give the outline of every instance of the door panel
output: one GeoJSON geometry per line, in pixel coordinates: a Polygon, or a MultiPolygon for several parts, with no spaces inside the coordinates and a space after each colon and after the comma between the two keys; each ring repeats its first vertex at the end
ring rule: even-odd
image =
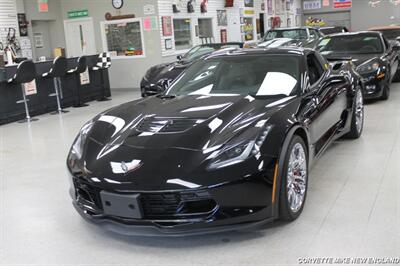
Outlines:
{"type": "MultiPolygon", "coordinates": [[[[325,82],[325,76],[330,73],[326,72],[321,76],[323,77],[312,86],[311,103],[309,108],[313,108],[313,112],[310,112],[311,116],[310,134],[313,145],[320,141],[324,141],[322,138],[341,120],[341,116],[344,110],[346,110],[347,106],[346,83],[336,83],[332,85],[325,82]]],[[[320,64],[314,55],[314,64],[320,64]]],[[[312,73],[312,70],[307,71],[312,73]]],[[[308,66],[309,68],[313,67],[308,66]]]]}
{"type": "Polygon", "coordinates": [[[68,20],[64,21],[66,40],[67,49],[67,53],[69,57],[77,57],[83,55],[87,55],[96,54],[97,52],[94,33],[93,22],[91,18],[86,19],[78,19],[68,20]]]}

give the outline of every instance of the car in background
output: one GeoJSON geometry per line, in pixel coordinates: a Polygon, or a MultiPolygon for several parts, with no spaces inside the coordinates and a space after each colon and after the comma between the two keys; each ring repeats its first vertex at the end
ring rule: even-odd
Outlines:
{"type": "Polygon", "coordinates": [[[299,46],[298,41],[293,39],[287,38],[277,38],[275,39],[274,39],[262,42],[257,45],[258,48],[274,48],[288,46],[299,46]]]}
{"type": "Polygon", "coordinates": [[[399,55],[398,57],[399,46],[389,43],[380,32],[366,31],[367,32],[343,33],[326,36],[319,41],[315,48],[318,51],[329,60],[335,61],[339,58],[347,58],[353,62],[358,73],[362,76],[364,99],[377,99],[388,100],[390,92],[390,85],[396,74],[399,64],[399,55]]]}
{"type": "Polygon", "coordinates": [[[354,71],[350,63],[343,63],[339,69],[333,69],[319,53],[309,49],[287,47],[266,49],[240,49],[215,52],[196,61],[162,94],[122,104],[98,115],[84,125],[72,146],[67,161],[67,167],[70,174],[71,186],[70,192],[75,208],[84,219],[107,230],[129,235],[192,235],[257,227],[277,219],[292,221],[299,217],[305,205],[309,179],[309,170],[316,160],[334,140],[341,137],[358,138],[362,134],[364,117],[363,101],[359,77],[354,71]]]}
{"type": "Polygon", "coordinates": [[[378,26],[368,29],[371,31],[376,31],[381,32],[386,39],[390,41],[396,41],[400,40],[400,26],[397,26],[394,25],[390,26],[378,26]]]}
{"type": "Polygon", "coordinates": [[[291,27],[289,28],[279,28],[268,30],[265,34],[260,43],[272,40],[278,38],[286,38],[294,40],[298,46],[309,48],[314,47],[317,42],[320,38],[324,36],[324,34],[320,32],[318,28],[314,27],[291,27]]]}
{"type": "Polygon", "coordinates": [[[349,32],[349,31],[346,27],[342,26],[327,26],[325,27],[320,27],[319,29],[324,35],[328,35],[332,34],[341,33],[349,32]]]}
{"type": "Polygon", "coordinates": [[[141,93],[142,97],[144,97],[158,94],[164,91],[175,78],[184,70],[197,60],[204,56],[213,52],[217,50],[229,48],[243,48],[243,43],[239,42],[230,42],[226,43],[218,43],[204,44],[196,46],[191,49],[186,53],[177,57],[178,61],[170,63],[161,64],[151,67],[146,73],[141,82],[141,93]]]}
{"type": "MultiPolygon", "coordinates": [[[[390,26],[380,26],[374,27],[369,30],[373,31],[377,31],[382,33],[385,38],[395,46],[400,45],[400,26],[392,25],[390,26]]],[[[400,81],[400,68],[399,68],[394,79],[396,82],[400,81]]],[[[399,57],[400,59],[400,51],[398,51],[399,57]]]]}

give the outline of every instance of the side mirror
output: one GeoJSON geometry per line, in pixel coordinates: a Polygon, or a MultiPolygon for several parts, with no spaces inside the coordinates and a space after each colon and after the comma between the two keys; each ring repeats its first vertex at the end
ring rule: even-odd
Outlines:
{"type": "Polygon", "coordinates": [[[177,58],[178,60],[182,60],[183,56],[182,55],[178,55],[177,58]]]}

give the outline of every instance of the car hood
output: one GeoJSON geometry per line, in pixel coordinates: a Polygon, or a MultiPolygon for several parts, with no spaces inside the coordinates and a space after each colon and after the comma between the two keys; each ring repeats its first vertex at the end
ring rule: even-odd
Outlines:
{"type": "Polygon", "coordinates": [[[266,119],[283,106],[273,103],[292,98],[274,97],[259,99],[249,96],[239,96],[235,95],[227,96],[187,95],[189,96],[181,96],[171,99],[165,99],[155,96],[124,104],[101,115],[94,124],[89,137],[103,145],[121,145],[138,148],[155,149],[178,148],[202,151],[205,148],[223,144],[228,140],[259,120],[266,119]],[[170,127],[165,131],[165,125],[170,127]]]}
{"type": "Polygon", "coordinates": [[[206,171],[211,154],[218,152],[227,141],[255,126],[259,122],[267,123],[276,113],[275,122],[281,108],[292,108],[295,104],[291,105],[297,98],[293,96],[289,97],[273,97],[258,99],[248,96],[213,96],[189,95],[168,99],[163,99],[156,96],[124,104],[98,116],[91,129],[84,146],[83,157],[76,164],[79,169],[71,172],[87,173],[86,178],[102,182],[103,188],[116,189],[149,190],[182,188],[182,184],[179,180],[184,179],[183,184],[196,184],[192,186],[206,186],[226,182],[234,177],[242,177],[258,169],[259,162],[254,158],[246,162],[246,167],[239,165],[229,167],[223,170],[226,175],[221,176],[219,171],[206,171]],[[196,121],[186,126],[180,124],[177,132],[157,132],[157,126],[144,123],[145,119],[177,120],[196,121]]]}
{"type": "Polygon", "coordinates": [[[150,73],[147,78],[148,78],[148,81],[155,84],[159,81],[163,79],[169,79],[173,80],[174,79],[184,70],[194,62],[186,60],[185,60],[182,60],[171,63],[162,64],[154,66],[150,69],[150,73]]]}

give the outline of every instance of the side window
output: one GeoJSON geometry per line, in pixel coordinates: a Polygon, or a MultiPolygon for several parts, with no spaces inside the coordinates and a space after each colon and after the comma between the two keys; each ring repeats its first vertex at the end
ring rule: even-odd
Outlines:
{"type": "Polygon", "coordinates": [[[318,35],[316,31],[311,29],[310,32],[310,37],[313,39],[318,39],[318,35]]]}
{"type": "Polygon", "coordinates": [[[389,49],[390,48],[390,44],[389,43],[385,37],[382,37],[384,42],[384,47],[385,45],[386,49],[389,49]]]}
{"type": "Polygon", "coordinates": [[[307,70],[310,82],[310,85],[314,85],[321,77],[324,71],[319,61],[316,57],[315,54],[309,54],[307,57],[307,70]]]}

